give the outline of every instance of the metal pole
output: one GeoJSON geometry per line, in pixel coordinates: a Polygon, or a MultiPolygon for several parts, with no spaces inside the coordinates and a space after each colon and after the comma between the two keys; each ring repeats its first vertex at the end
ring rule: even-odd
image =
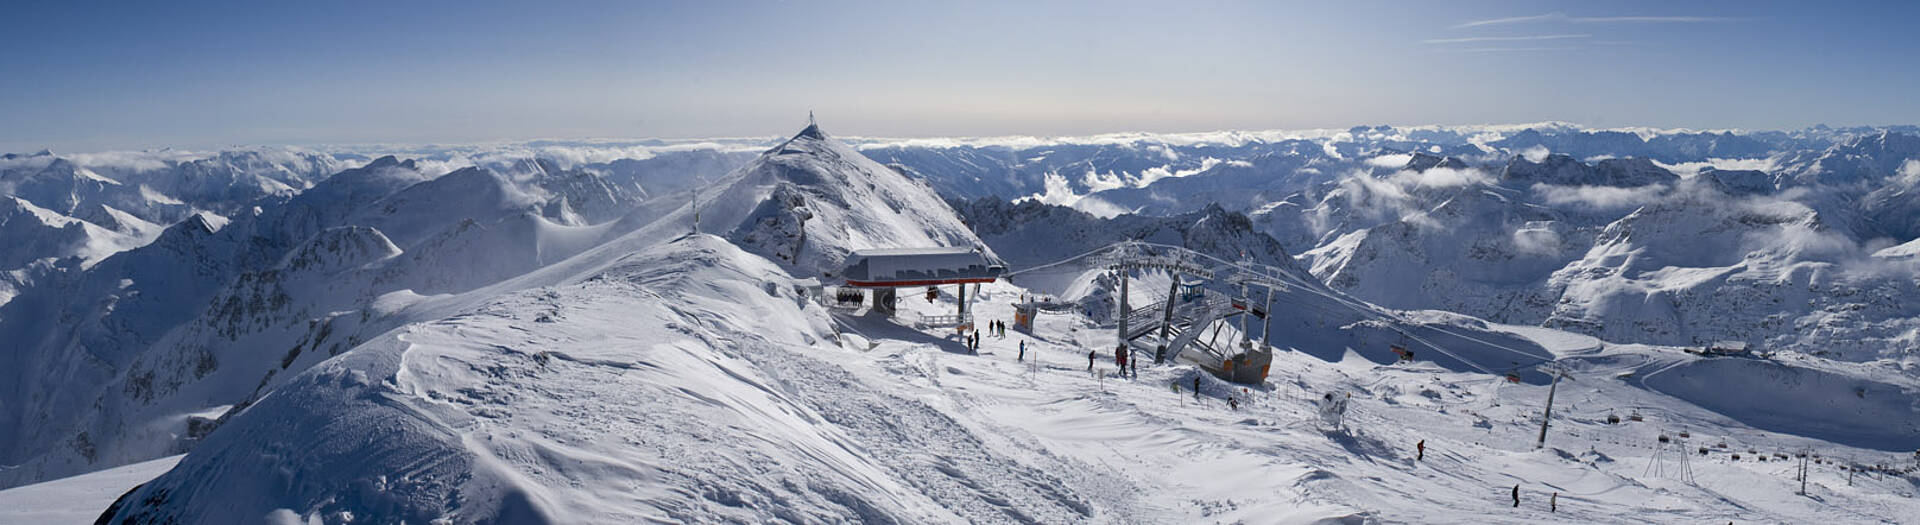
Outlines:
{"type": "Polygon", "coordinates": [[[1240,297],[1247,310],[1241,317],[1239,329],[1243,337],[1241,346],[1244,348],[1250,345],[1251,338],[1246,329],[1246,319],[1252,314],[1250,301],[1247,297],[1247,287],[1245,283],[1241,283],[1240,290],[1240,297]]]}
{"type": "Polygon", "coordinates": [[[1809,455],[1802,455],[1800,458],[1799,472],[1800,484],[1799,495],[1806,495],[1807,467],[1808,459],[1809,455]]]}
{"type": "Polygon", "coordinates": [[[1265,301],[1263,321],[1263,339],[1262,344],[1263,348],[1270,349],[1270,332],[1272,312],[1271,309],[1271,304],[1273,292],[1273,287],[1269,283],[1267,296],[1265,301]]]}
{"type": "Polygon", "coordinates": [[[1557,388],[1557,384],[1562,375],[1559,371],[1555,371],[1553,381],[1550,387],[1550,391],[1547,399],[1540,432],[1536,446],[1536,448],[1543,448],[1548,426],[1550,421],[1552,404],[1557,388]]]}
{"type": "Polygon", "coordinates": [[[1159,346],[1155,358],[1156,365],[1164,361],[1164,351],[1169,341],[1172,318],[1181,281],[1180,274],[1170,271],[1171,279],[1171,285],[1164,310],[1163,321],[1159,336],[1159,346]]]}
{"type": "Polygon", "coordinates": [[[1122,346],[1127,344],[1128,317],[1130,316],[1130,309],[1128,299],[1128,271],[1124,265],[1119,265],[1120,285],[1120,294],[1119,301],[1120,315],[1118,325],[1118,340],[1117,345],[1122,346]]]}
{"type": "Polygon", "coordinates": [[[967,326],[966,311],[966,284],[961,282],[958,286],[957,302],[958,314],[956,320],[956,324],[960,326],[967,326]]]}

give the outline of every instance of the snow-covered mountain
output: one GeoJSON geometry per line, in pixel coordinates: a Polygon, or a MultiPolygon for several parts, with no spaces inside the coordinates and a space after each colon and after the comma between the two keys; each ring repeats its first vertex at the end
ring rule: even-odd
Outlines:
{"type": "MultiPolygon", "coordinates": [[[[1807,130],[1785,133],[1614,132],[1563,127],[1365,128],[1320,133],[1110,137],[1016,144],[835,138],[812,126],[785,140],[678,144],[453,148],[405,161],[397,157],[200,155],[117,170],[88,157],[10,156],[0,234],[31,248],[1,280],[17,294],[1,306],[0,402],[0,488],[186,453],[169,472],[125,494],[101,518],[134,523],[261,521],[761,522],[1636,521],[1811,521],[1842,511],[1858,521],[1900,521],[1915,514],[1913,485],[1894,475],[1845,485],[1832,466],[1889,463],[1920,444],[1920,388],[1910,351],[1920,340],[1915,240],[1898,232],[1920,165],[1904,156],[1902,130],[1807,130]],[[952,295],[901,301],[901,320],[831,308],[800,284],[832,277],[854,249],[935,245],[984,247],[1016,269],[1048,265],[1079,290],[1104,286],[1100,260],[1074,258],[1121,240],[1142,240],[1275,267],[1289,285],[1275,294],[1273,371],[1265,385],[1225,384],[1187,364],[1145,367],[1133,382],[1107,374],[1114,327],[1080,314],[1043,314],[1036,327],[964,352],[950,330],[915,328],[913,316],[952,312],[952,295]],[[1793,483],[1751,457],[1759,451],[1824,453],[1813,499],[1788,497],[1793,483]],[[1690,430],[1699,480],[1649,473],[1655,438],[1690,430]],[[1532,450],[1550,377],[1534,367],[1551,361],[1565,370],[1547,449],[1532,450]],[[1703,357],[1679,351],[1717,338],[1756,342],[1773,360],[1703,357]],[[1344,423],[1329,423],[1326,400],[1352,395],[1344,423]],[[221,174],[170,185],[160,169],[221,174]],[[1507,485],[1525,485],[1527,508],[1509,510],[1507,485]],[[1546,491],[1559,492],[1560,515],[1535,508],[1546,491]],[[1394,345],[1413,350],[1415,362],[1395,364],[1394,345]]],[[[1014,300],[1035,292],[1069,296],[1023,276],[982,286],[973,311],[983,319],[1010,319],[1014,300]]],[[[1132,291],[1139,306],[1167,290],[1166,276],[1144,271],[1132,291]]],[[[1270,325],[1219,327],[1228,343],[1270,325]]]]}
{"type": "Polygon", "coordinates": [[[928,185],[868,158],[830,137],[812,124],[791,139],[775,147],[722,180],[723,188],[702,205],[702,231],[726,231],[728,238],[749,251],[794,267],[796,274],[829,277],[843,267],[842,261],[854,249],[906,246],[985,247],[928,185]]]}

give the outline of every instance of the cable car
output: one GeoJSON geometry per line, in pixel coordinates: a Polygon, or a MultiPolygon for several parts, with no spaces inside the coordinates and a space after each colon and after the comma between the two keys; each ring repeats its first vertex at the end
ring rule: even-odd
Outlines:
{"type": "Polygon", "coordinates": [[[1411,362],[1414,358],[1414,353],[1400,345],[1396,344],[1394,345],[1390,345],[1390,349],[1399,357],[1399,361],[1404,362],[1411,362]]]}

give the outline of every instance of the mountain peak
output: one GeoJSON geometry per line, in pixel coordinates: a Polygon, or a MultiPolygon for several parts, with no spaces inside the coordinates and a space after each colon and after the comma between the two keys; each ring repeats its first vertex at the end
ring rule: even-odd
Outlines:
{"type": "Polygon", "coordinates": [[[813,123],[808,123],[810,124],[797,134],[794,138],[808,138],[820,140],[826,139],[826,134],[821,130],[817,124],[813,123]]]}

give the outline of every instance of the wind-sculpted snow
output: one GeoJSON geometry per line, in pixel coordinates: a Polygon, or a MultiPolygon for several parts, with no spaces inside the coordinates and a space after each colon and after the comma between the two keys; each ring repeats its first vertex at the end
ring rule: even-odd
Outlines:
{"type": "Polygon", "coordinates": [[[113,522],[150,523],[247,521],[285,507],[300,515],[462,522],[837,521],[892,523],[958,520],[1065,522],[1084,519],[1091,509],[1044,472],[993,456],[972,431],[921,403],[863,385],[845,371],[806,355],[808,348],[834,336],[823,309],[792,297],[785,275],[772,265],[711,236],[683,238],[574,284],[506,296],[471,313],[399,329],[293,380],[231,422],[174,470],[128,496],[113,522]]]}
{"type": "MultiPolygon", "coordinates": [[[[338,354],[401,322],[377,304],[395,292],[448,295],[483,288],[564,260],[646,223],[611,220],[593,226],[570,226],[541,215],[545,177],[517,183],[477,167],[438,177],[420,172],[417,163],[384,157],[332,176],[299,193],[229,219],[201,212],[158,232],[151,243],[109,255],[90,265],[39,263],[5,275],[12,300],[0,306],[0,334],[12,343],[0,373],[1,462],[13,466],[0,472],[0,484],[10,485],[182,452],[192,446],[229,411],[265,396],[294,372],[338,354]]],[[[86,224],[28,210],[21,224],[66,224],[63,230],[107,236],[86,224]]],[[[566,173],[566,187],[595,187],[591,173],[566,173]]]]}

